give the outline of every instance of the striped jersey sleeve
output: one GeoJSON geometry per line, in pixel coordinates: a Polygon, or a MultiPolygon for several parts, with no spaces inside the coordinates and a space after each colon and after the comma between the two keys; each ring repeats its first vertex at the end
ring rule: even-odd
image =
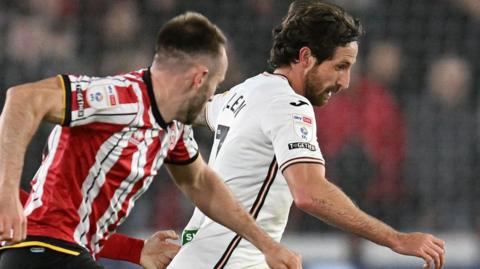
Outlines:
{"type": "Polygon", "coordinates": [[[129,125],[135,118],[139,110],[139,96],[141,95],[139,86],[121,76],[99,78],[99,77],[80,76],[68,75],[59,75],[64,92],[65,90],[64,101],[65,113],[62,125],[71,127],[96,123],[106,123],[122,125],[129,125]]]}
{"type": "Polygon", "coordinates": [[[173,148],[169,150],[166,157],[164,161],[166,163],[178,165],[182,165],[189,164],[196,160],[199,155],[198,145],[194,139],[192,126],[186,124],[181,132],[179,139],[173,148]]]}
{"type": "Polygon", "coordinates": [[[282,95],[273,99],[266,108],[261,123],[263,131],[267,137],[271,140],[280,170],[282,172],[289,166],[296,163],[314,163],[325,164],[325,162],[318,144],[316,134],[316,125],[313,108],[307,99],[298,95],[282,95]]]}

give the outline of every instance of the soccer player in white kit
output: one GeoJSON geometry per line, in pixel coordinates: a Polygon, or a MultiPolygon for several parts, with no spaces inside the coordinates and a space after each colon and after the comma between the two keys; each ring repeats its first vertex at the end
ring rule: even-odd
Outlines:
{"type": "MultiPolygon", "coordinates": [[[[270,61],[275,69],[273,73],[263,73],[249,79],[223,94],[215,95],[207,105],[203,117],[197,118],[197,123],[208,125],[215,133],[209,164],[223,179],[264,230],[279,242],[286,226],[292,200],[302,210],[330,224],[368,239],[402,254],[418,256],[425,260],[425,266],[435,265],[437,269],[442,267],[444,262],[444,242],[429,234],[417,233],[401,233],[363,212],[338,188],[325,178],[325,165],[316,136],[316,125],[312,105],[324,105],[333,94],[348,87],[351,67],[355,63],[358,49],[357,40],[361,33],[359,23],[338,7],[313,0],[293,2],[279,29],[275,29],[270,61]]],[[[172,269],[195,268],[267,268],[263,255],[248,242],[226,228],[210,219],[197,208],[182,235],[183,246],[168,268],[172,269]]]]}

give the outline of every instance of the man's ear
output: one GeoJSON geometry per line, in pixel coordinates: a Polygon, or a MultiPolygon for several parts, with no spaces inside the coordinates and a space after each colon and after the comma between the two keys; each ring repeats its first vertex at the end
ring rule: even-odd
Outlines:
{"type": "Polygon", "coordinates": [[[193,86],[194,88],[198,88],[202,86],[205,81],[207,76],[209,72],[208,68],[205,67],[205,66],[201,66],[195,68],[193,76],[193,86]]]}
{"type": "Polygon", "coordinates": [[[299,62],[306,71],[310,70],[315,64],[316,63],[316,59],[312,54],[311,49],[307,47],[302,47],[299,51],[299,62]]]}

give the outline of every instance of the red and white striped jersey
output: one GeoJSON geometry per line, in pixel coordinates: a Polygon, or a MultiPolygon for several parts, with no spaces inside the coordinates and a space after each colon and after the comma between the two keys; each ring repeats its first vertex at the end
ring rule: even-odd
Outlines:
{"type": "Polygon", "coordinates": [[[60,75],[65,93],[65,116],[62,126],[56,126],[50,135],[46,155],[32,182],[32,191],[24,210],[28,218],[28,235],[46,236],[76,243],[88,249],[94,255],[99,252],[105,240],[125,219],[133,207],[136,200],[147,189],[163,162],[178,164],[188,164],[198,157],[198,147],[194,139],[191,127],[175,121],[167,124],[161,116],[155,101],[149,70],[144,69],[121,75],[101,78],[84,76],[60,75]]]}

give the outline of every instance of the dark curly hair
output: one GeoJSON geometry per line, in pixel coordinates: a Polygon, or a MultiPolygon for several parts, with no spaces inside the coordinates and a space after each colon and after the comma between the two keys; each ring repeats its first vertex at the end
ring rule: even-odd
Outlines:
{"type": "Polygon", "coordinates": [[[345,12],[341,7],[331,4],[323,3],[317,0],[297,0],[291,4],[287,15],[283,20],[280,26],[276,27],[273,31],[273,45],[271,50],[269,63],[272,68],[282,67],[294,62],[298,61],[299,50],[303,47],[309,47],[316,58],[318,64],[332,57],[336,48],[358,40],[362,33],[362,28],[358,19],[355,19],[345,12]]]}

